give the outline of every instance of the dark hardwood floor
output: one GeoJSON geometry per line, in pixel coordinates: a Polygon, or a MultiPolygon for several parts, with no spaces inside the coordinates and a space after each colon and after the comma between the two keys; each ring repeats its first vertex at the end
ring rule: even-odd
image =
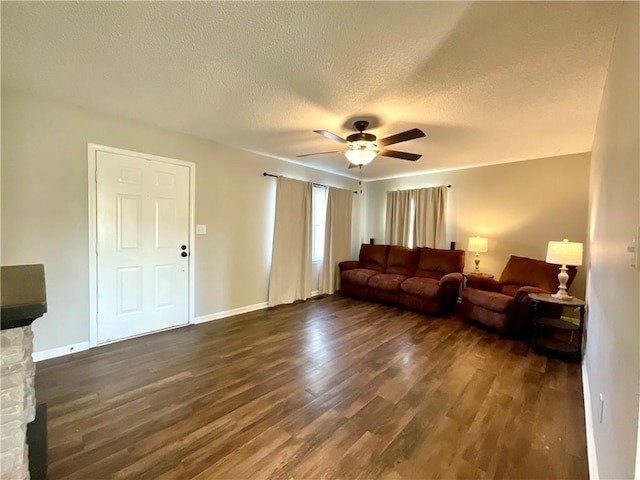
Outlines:
{"type": "Polygon", "coordinates": [[[354,478],[416,479],[421,478],[588,478],[580,365],[533,354],[525,343],[507,339],[468,322],[458,314],[438,319],[397,308],[336,296],[284,306],[138,338],[37,364],[36,387],[38,401],[49,404],[49,479],[91,479],[354,478]]]}

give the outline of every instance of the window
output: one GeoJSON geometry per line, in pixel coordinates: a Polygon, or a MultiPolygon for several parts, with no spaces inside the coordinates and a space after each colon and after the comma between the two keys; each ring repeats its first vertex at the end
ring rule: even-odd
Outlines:
{"type": "Polygon", "coordinates": [[[319,262],[323,260],[324,246],[324,240],[326,211],[327,189],[325,186],[313,185],[312,208],[312,260],[315,262],[319,262]]]}

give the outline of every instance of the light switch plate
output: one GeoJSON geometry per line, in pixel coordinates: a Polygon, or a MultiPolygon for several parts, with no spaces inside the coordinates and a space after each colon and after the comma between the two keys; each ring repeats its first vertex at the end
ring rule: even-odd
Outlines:
{"type": "Polygon", "coordinates": [[[206,234],[207,232],[207,226],[202,224],[198,224],[197,226],[196,224],[196,234],[206,234]]]}

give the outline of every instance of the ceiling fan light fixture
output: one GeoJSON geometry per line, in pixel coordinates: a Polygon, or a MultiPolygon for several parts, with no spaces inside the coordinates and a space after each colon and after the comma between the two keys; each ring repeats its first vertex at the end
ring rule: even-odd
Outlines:
{"type": "Polygon", "coordinates": [[[350,149],[345,152],[345,156],[352,164],[360,166],[368,164],[375,158],[379,151],[375,143],[371,142],[362,141],[360,142],[354,142],[350,144],[350,149]]]}
{"type": "Polygon", "coordinates": [[[338,142],[347,146],[347,151],[342,150],[298,155],[295,157],[307,157],[313,155],[322,155],[334,153],[343,152],[350,163],[350,168],[353,166],[361,166],[369,164],[377,155],[396,158],[408,161],[415,161],[421,158],[421,154],[410,153],[392,150],[387,149],[387,146],[420,138],[425,136],[424,132],[417,128],[398,133],[378,140],[375,135],[365,132],[369,124],[367,121],[362,120],[354,122],[354,128],[359,132],[351,134],[344,138],[325,130],[314,130],[315,133],[319,134],[328,139],[338,142]]]}

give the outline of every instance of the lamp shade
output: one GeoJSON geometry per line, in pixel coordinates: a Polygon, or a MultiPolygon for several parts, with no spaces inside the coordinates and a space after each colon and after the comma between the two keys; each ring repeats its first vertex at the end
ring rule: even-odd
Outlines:
{"type": "Polygon", "coordinates": [[[376,157],[377,153],[375,150],[361,149],[350,149],[345,152],[345,155],[350,162],[356,165],[365,165],[369,163],[376,157]]]}
{"type": "Polygon", "coordinates": [[[549,241],[547,251],[546,262],[556,264],[563,265],[578,266],[582,265],[583,247],[582,243],[576,242],[569,242],[567,238],[562,241],[549,241]]]}
{"type": "Polygon", "coordinates": [[[479,252],[488,252],[488,242],[487,238],[477,236],[469,238],[468,249],[469,251],[478,253],[479,252]]]}

